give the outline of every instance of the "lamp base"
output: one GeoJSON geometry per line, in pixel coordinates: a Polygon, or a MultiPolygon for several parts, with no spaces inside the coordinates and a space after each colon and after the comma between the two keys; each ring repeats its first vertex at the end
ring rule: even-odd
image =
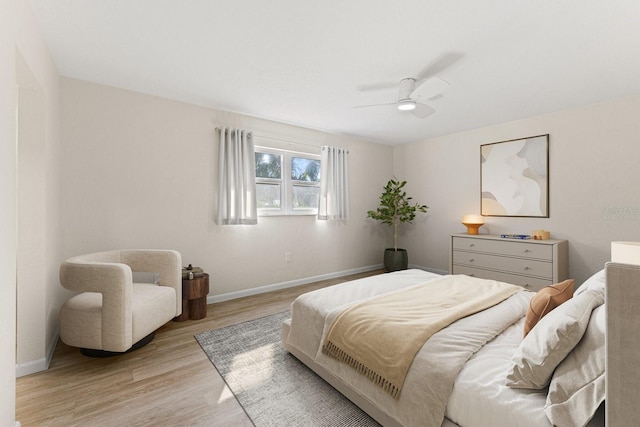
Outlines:
{"type": "Polygon", "coordinates": [[[468,230],[467,234],[472,235],[478,235],[479,233],[478,229],[483,225],[480,224],[465,224],[463,225],[467,226],[468,230]]]}

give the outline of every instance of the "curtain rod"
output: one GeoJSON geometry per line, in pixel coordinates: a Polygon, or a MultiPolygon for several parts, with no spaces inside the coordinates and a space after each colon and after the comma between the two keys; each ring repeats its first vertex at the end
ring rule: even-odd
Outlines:
{"type": "MultiPolygon", "coordinates": [[[[321,149],[321,146],[314,145],[296,142],[292,141],[269,137],[257,134],[250,130],[249,135],[259,138],[264,139],[275,141],[282,142],[289,144],[292,144],[320,149],[321,149]]],[[[219,132],[223,129],[217,127],[214,129],[219,132]]]]}

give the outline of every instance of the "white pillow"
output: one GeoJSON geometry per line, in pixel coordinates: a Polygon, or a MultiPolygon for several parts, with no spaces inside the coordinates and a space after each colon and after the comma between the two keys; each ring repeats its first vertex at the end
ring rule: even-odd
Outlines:
{"type": "Polygon", "coordinates": [[[605,287],[605,270],[603,269],[594,274],[575,290],[574,295],[578,295],[588,290],[596,290],[600,292],[604,293],[605,287]]]}
{"type": "Polygon", "coordinates": [[[140,283],[159,284],[159,273],[149,272],[132,272],[132,283],[140,283]]]}
{"type": "Polygon", "coordinates": [[[542,318],[523,340],[512,358],[513,365],[507,375],[507,386],[512,388],[541,389],[548,385],[556,368],[581,339],[588,325],[592,310],[596,307],[604,303],[604,295],[596,291],[589,290],[582,293],[565,302],[542,318]]]}
{"type": "Polygon", "coordinates": [[[603,305],[594,309],[587,329],[581,341],[575,348],[557,368],[551,381],[545,407],[545,413],[552,424],[560,426],[569,425],[584,426],[593,416],[605,397],[605,333],[606,327],[605,306],[603,305]]]}

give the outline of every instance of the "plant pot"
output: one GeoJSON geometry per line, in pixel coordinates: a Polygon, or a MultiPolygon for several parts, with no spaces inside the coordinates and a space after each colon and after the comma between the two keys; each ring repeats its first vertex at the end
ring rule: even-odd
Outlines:
{"type": "Polygon", "coordinates": [[[397,251],[393,248],[386,248],[384,256],[384,267],[386,272],[389,272],[401,270],[406,270],[408,266],[408,252],[404,249],[398,249],[397,251]]]}

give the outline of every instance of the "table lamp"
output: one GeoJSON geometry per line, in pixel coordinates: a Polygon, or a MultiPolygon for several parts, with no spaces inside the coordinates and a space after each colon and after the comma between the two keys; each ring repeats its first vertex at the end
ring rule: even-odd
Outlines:
{"type": "Polygon", "coordinates": [[[479,227],[484,226],[484,219],[481,215],[473,214],[468,214],[463,216],[462,223],[467,226],[469,235],[477,235],[479,227]]]}
{"type": "Polygon", "coordinates": [[[615,241],[611,243],[611,261],[617,263],[627,264],[640,265],[640,242],[633,242],[615,241]]]}

